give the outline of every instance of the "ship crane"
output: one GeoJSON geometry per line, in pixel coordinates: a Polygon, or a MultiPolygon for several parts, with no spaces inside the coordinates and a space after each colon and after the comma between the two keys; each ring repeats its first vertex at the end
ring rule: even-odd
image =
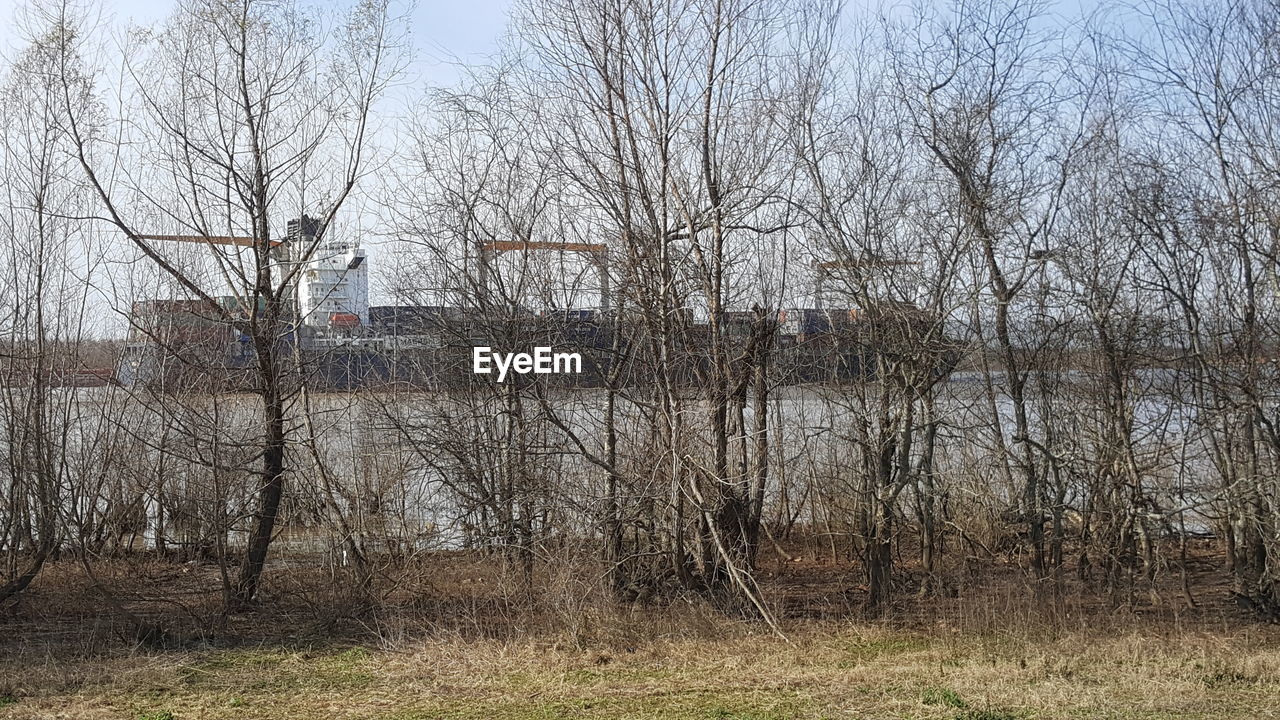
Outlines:
{"type": "MultiPolygon", "coordinates": [[[[245,236],[206,235],[152,234],[139,234],[134,237],[141,240],[164,242],[176,242],[252,248],[257,245],[256,238],[245,236]]],[[[286,241],[278,240],[268,240],[269,251],[274,251],[278,248],[287,245],[286,241]]]]}
{"type": "MultiPolygon", "coordinates": [[[[216,245],[226,245],[244,247],[254,247],[256,243],[254,238],[241,236],[176,235],[142,234],[135,236],[139,239],[155,241],[172,242],[206,243],[216,245]]],[[[284,241],[274,240],[269,240],[269,247],[273,249],[282,245],[284,241]]]]}
{"type": "Polygon", "coordinates": [[[860,259],[841,261],[817,261],[813,262],[814,278],[815,308],[824,309],[824,298],[826,282],[839,270],[860,270],[913,265],[919,265],[917,261],[869,257],[860,259]]]}
{"type": "MultiPolygon", "coordinates": [[[[274,261],[297,263],[299,271],[293,281],[293,301],[304,324],[313,328],[333,328],[346,331],[368,323],[368,295],[366,257],[357,242],[332,240],[316,245],[322,229],[319,221],[304,215],[297,219],[289,221],[288,239],[266,240],[269,254],[274,261]],[[291,258],[281,253],[292,245],[296,245],[299,257],[291,258]]],[[[260,242],[253,237],[225,235],[186,235],[142,234],[137,239],[164,242],[178,242],[246,248],[259,248],[260,242]]]]}
{"type": "Polygon", "coordinates": [[[599,278],[600,305],[602,310],[609,311],[611,300],[611,292],[608,268],[608,249],[606,244],[566,242],[536,241],[490,241],[482,245],[481,250],[482,256],[479,265],[479,286],[483,290],[488,288],[488,269],[490,264],[500,252],[522,252],[542,250],[585,255],[597,269],[599,278]]]}

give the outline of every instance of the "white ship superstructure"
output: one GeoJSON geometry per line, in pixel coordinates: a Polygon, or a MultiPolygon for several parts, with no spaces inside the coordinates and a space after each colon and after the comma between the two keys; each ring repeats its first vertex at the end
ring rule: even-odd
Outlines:
{"type": "MultiPolygon", "coordinates": [[[[365,251],[353,240],[325,237],[304,262],[298,278],[298,307],[303,324],[310,328],[347,330],[369,325],[368,279],[365,251]]],[[[296,252],[303,253],[314,241],[319,224],[309,218],[303,218],[301,222],[290,222],[290,238],[296,252]]]]}

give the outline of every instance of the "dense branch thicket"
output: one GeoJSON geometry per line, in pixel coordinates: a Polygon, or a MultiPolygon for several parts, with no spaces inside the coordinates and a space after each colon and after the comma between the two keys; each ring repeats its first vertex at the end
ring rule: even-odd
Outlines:
{"type": "Polygon", "coordinates": [[[28,45],[8,63],[3,81],[0,325],[0,604],[16,603],[52,558],[71,558],[107,599],[124,591],[96,574],[107,558],[133,564],[154,556],[217,567],[219,607],[233,612],[297,589],[271,579],[275,566],[322,569],[324,592],[373,613],[451,549],[486,556],[528,600],[651,602],[682,595],[773,624],[781,605],[758,573],[763,558],[802,543],[844,569],[868,612],[885,610],[900,593],[954,594],[971,564],[1011,558],[1038,598],[1060,598],[1069,587],[1130,606],[1177,576],[1183,605],[1198,603],[1188,575],[1188,542],[1207,537],[1239,603],[1280,619],[1280,65],[1280,6],[1266,0],[1140,2],[1123,17],[1067,22],[1037,1],[991,0],[875,16],[832,3],[771,0],[526,0],[500,55],[453,86],[422,93],[410,121],[392,110],[405,42],[386,1],[363,0],[337,19],[295,2],[188,0],[120,53],[94,44],[85,9],[49,0],[24,11],[28,45]],[[334,392],[308,380],[291,293],[302,264],[333,233],[389,237],[374,257],[393,301],[457,316],[431,329],[432,348],[397,348],[395,381],[334,392]],[[123,335],[165,345],[173,337],[138,324],[135,300],[181,298],[212,327],[233,328],[252,363],[230,378],[169,347],[181,385],[79,387],[67,380],[114,363],[123,335]],[[583,351],[588,381],[573,384],[534,374],[446,381],[444,366],[467,367],[474,344],[511,350],[565,343],[583,351]],[[276,244],[305,213],[319,216],[282,259],[276,244]],[[599,310],[566,341],[566,317],[587,306],[599,310]],[[154,234],[189,234],[207,242],[164,244],[154,234]]]}

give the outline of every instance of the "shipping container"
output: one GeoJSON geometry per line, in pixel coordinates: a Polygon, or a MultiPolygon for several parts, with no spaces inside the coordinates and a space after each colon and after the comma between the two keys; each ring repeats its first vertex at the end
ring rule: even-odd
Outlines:
{"type": "Polygon", "coordinates": [[[328,326],[332,328],[350,329],[355,328],[360,326],[360,319],[358,315],[352,313],[340,312],[330,314],[328,326]]]}
{"type": "Polygon", "coordinates": [[[830,332],[832,325],[829,314],[825,310],[810,308],[794,308],[779,312],[780,332],[785,335],[806,336],[830,332]]]}

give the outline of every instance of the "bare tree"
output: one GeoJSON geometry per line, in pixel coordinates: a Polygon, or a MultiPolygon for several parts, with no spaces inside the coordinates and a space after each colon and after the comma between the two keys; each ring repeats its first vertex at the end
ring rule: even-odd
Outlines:
{"type": "Polygon", "coordinates": [[[84,66],[77,54],[83,42],[71,18],[63,16],[53,28],[69,133],[85,177],[98,196],[106,220],[193,298],[203,301],[222,321],[250,337],[254,355],[252,391],[260,398],[262,413],[258,503],[232,599],[239,605],[254,600],[285,490],[289,416],[297,389],[289,351],[295,320],[293,289],[304,260],[311,256],[366,170],[373,107],[399,69],[397,38],[386,2],[360,2],[335,28],[323,28],[316,15],[297,3],[194,1],[181,3],[172,19],[124,62],[128,84],[121,117],[102,118],[78,110],[75,95],[84,92],[84,66]],[[204,240],[212,266],[211,277],[184,268],[171,251],[147,236],[186,235],[204,240]],[[297,218],[313,207],[320,208],[317,228],[287,248],[280,246],[284,221],[297,218]],[[243,238],[230,246],[215,244],[222,237],[243,238]],[[220,292],[235,298],[233,303],[217,302],[220,292]]]}
{"type": "Polygon", "coordinates": [[[1028,367],[1016,332],[1014,314],[1035,275],[1032,254],[1048,249],[1071,157],[1079,143],[1079,114],[1063,123],[1057,113],[1069,107],[1052,31],[1038,30],[1042,9],[1038,3],[1017,1],[957,4],[950,15],[922,16],[893,43],[894,74],[913,119],[916,136],[948,181],[947,193],[957,204],[965,232],[977,245],[974,271],[986,286],[988,308],[975,308],[976,320],[990,322],[1000,370],[999,394],[1007,400],[1013,418],[1008,437],[993,393],[992,426],[1008,477],[1016,471],[1022,486],[1021,512],[1027,524],[1033,572],[1042,577],[1049,568],[1044,540],[1046,475],[1051,469],[1052,455],[1043,436],[1037,439],[1028,397],[1028,367]]]}
{"type": "MultiPolygon", "coordinates": [[[[0,333],[0,418],[6,482],[0,492],[4,505],[0,546],[6,558],[0,604],[24,591],[65,538],[64,518],[74,487],[80,487],[77,458],[86,455],[93,440],[92,427],[82,427],[81,414],[93,409],[70,387],[81,368],[80,347],[89,329],[86,310],[91,291],[86,281],[95,268],[95,246],[82,226],[71,218],[85,213],[87,190],[74,171],[73,148],[59,132],[67,117],[55,76],[49,71],[57,52],[49,37],[35,37],[10,68],[2,87],[4,153],[0,158],[0,182],[5,190],[0,232],[4,271],[0,333]]],[[[38,33],[42,17],[28,17],[38,33]]]]}

